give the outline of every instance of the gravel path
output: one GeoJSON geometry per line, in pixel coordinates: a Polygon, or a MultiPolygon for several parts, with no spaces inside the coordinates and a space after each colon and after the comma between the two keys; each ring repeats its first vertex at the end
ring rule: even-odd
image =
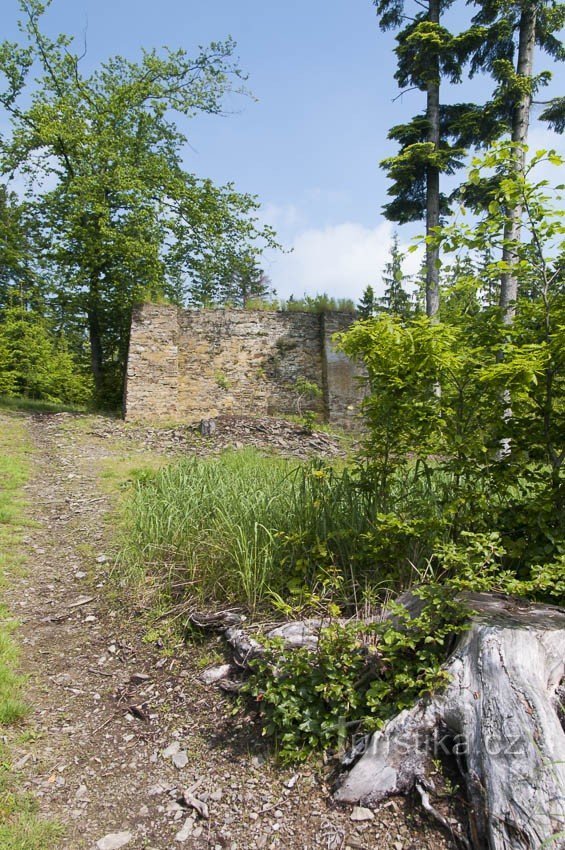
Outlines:
{"type": "Polygon", "coordinates": [[[21,625],[18,631],[24,672],[29,675],[28,696],[32,706],[29,741],[17,749],[14,759],[21,774],[21,786],[38,798],[42,813],[65,824],[60,850],[112,850],[124,846],[130,850],[287,848],[293,850],[372,848],[383,850],[445,850],[452,846],[439,831],[405,801],[391,800],[368,821],[352,823],[350,809],[335,808],[322,774],[313,767],[285,770],[273,762],[249,717],[233,717],[230,698],[198,681],[203,659],[223,649],[213,640],[197,647],[180,645],[172,653],[144,641],[143,616],[117,594],[109,573],[112,562],[112,499],[100,487],[101,471],[129,456],[142,457],[146,444],[141,433],[133,437],[120,423],[102,418],[43,414],[24,417],[35,448],[34,477],[26,489],[32,523],[25,537],[26,574],[16,578],[4,595],[21,625]],[[202,813],[186,804],[186,800],[206,804],[202,813]]]}

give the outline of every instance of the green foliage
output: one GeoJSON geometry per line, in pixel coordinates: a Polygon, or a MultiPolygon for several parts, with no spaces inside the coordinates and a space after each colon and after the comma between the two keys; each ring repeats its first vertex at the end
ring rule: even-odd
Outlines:
{"type": "Polygon", "coordinates": [[[293,467],[287,462],[262,458],[251,451],[227,453],[216,459],[204,460],[193,459],[174,464],[133,483],[131,496],[125,507],[124,525],[125,535],[122,558],[128,576],[138,576],[154,564],[155,572],[153,579],[172,597],[194,596],[207,600],[229,600],[245,604],[253,611],[264,602],[270,586],[279,585],[276,528],[290,505],[289,482],[293,467]]]}
{"type": "MultiPolygon", "coordinates": [[[[274,738],[282,761],[301,761],[316,750],[341,750],[350,744],[352,736],[374,731],[399,712],[410,707],[418,700],[442,689],[449,681],[444,666],[458,636],[468,628],[472,610],[461,595],[465,591],[499,592],[547,598],[547,588],[560,593],[563,602],[564,580],[563,561],[537,573],[531,581],[520,581],[501,565],[504,552],[497,534],[476,535],[465,533],[460,544],[447,543],[433,554],[420,581],[402,601],[388,603],[377,620],[368,624],[360,620],[339,620],[339,607],[327,603],[316,647],[286,649],[281,639],[265,640],[265,654],[252,662],[252,672],[242,691],[254,701],[260,713],[264,734],[274,738]]],[[[303,607],[292,609],[289,604],[284,611],[289,615],[304,616],[303,607]]]]}
{"type": "Polygon", "coordinates": [[[377,301],[373,287],[369,284],[363,292],[362,296],[357,306],[357,311],[359,318],[364,319],[370,318],[375,314],[377,307],[377,301]]]}
{"type": "MultiPolygon", "coordinates": [[[[448,257],[443,269],[457,278],[446,295],[440,314],[445,321],[435,324],[420,316],[404,322],[386,315],[355,325],[342,338],[343,351],[365,363],[371,389],[364,406],[370,433],[366,451],[367,484],[379,494],[380,511],[397,514],[396,482],[402,477],[424,492],[419,513],[411,513],[417,502],[408,499],[406,522],[423,522],[422,542],[428,554],[443,540],[457,542],[463,532],[499,532],[505,552],[504,563],[522,580],[532,574],[532,565],[560,557],[564,550],[564,385],[562,332],[565,303],[560,268],[563,228],[562,213],[549,205],[546,181],[530,183],[529,175],[516,174],[511,165],[512,150],[503,145],[492,149],[471,171],[471,181],[480,180],[483,169],[499,173],[487,212],[471,225],[459,224],[444,228],[438,236],[445,250],[456,255],[451,268],[448,257]],[[507,246],[505,222],[518,202],[526,212],[524,227],[531,239],[513,245],[523,294],[513,327],[509,329],[498,309],[488,306],[491,286],[500,274],[502,250],[507,246]],[[459,256],[472,257],[480,251],[482,263],[460,263],[459,256]],[[511,400],[512,417],[504,415],[503,397],[511,400]],[[512,449],[501,457],[503,441],[512,449]],[[484,245],[489,245],[491,253],[485,258],[484,245]]],[[[557,162],[557,156],[543,152],[531,158],[530,172],[543,161],[557,162]]]]}
{"type": "Polygon", "coordinates": [[[30,204],[21,201],[14,192],[9,192],[5,186],[0,183],[0,310],[15,306],[21,306],[33,310],[39,310],[44,307],[47,287],[40,274],[37,259],[41,249],[38,243],[37,223],[30,204]]]}
{"type": "Polygon", "coordinates": [[[245,684],[244,693],[254,699],[260,708],[264,734],[275,739],[282,760],[290,762],[303,760],[314,750],[334,748],[345,743],[347,732],[345,724],[361,720],[364,706],[361,692],[355,688],[355,683],[365,670],[365,655],[357,635],[353,630],[334,624],[322,629],[315,654],[303,647],[285,653],[281,640],[267,642],[265,656],[252,662],[252,674],[245,684]]]}
{"type": "MultiPolygon", "coordinates": [[[[191,57],[184,50],[144,51],[138,63],[114,56],[88,75],[84,73],[72,39],[64,34],[52,40],[42,30],[42,16],[47,5],[33,0],[21,0],[23,45],[0,44],[0,102],[13,132],[4,139],[0,166],[3,173],[20,172],[28,181],[28,220],[34,220],[34,253],[41,258],[43,281],[49,279],[52,291],[43,290],[49,309],[80,348],[87,328],[97,400],[114,405],[121,396],[131,307],[147,290],[155,297],[164,295],[177,304],[186,298],[193,280],[225,280],[229,271],[249,257],[253,258],[264,244],[275,245],[271,228],[261,226],[254,215],[258,207],[255,197],[237,193],[231,184],[219,187],[184,170],[182,158],[186,137],[174,120],[186,120],[200,113],[221,114],[224,95],[241,90],[242,74],[233,59],[233,41],[214,42],[191,57]]],[[[3,216],[11,232],[9,273],[17,284],[30,261],[14,215],[3,216]]]]}
{"type": "Polygon", "coordinates": [[[321,387],[316,383],[307,379],[304,375],[298,375],[292,388],[295,396],[295,403],[297,415],[300,417],[306,416],[306,425],[312,426],[316,419],[314,410],[303,411],[303,405],[308,402],[312,403],[321,398],[323,394],[321,387]]]}
{"type": "Polygon", "coordinates": [[[402,223],[424,219],[430,202],[444,215],[448,210],[448,197],[436,187],[436,177],[442,174],[451,175],[463,165],[467,148],[472,145],[488,142],[504,131],[505,125],[490,118],[488,113],[471,103],[439,104],[439,82],[447,79],[452,85],[461,82],[466,56],[467,36],[449,32],[441,20],[454,0],[438,4],[438,21],[432,18],[432,4],[427,3],[413,15],[404,15],[405,0],[374,0],[382,29],[398,28],[396,53],[399,60],[395,77],[401,90],[412,88],[427,92],[428,100],[426,113],[417,115],[406,124],[393,126],[388,137],[400,143],[399,153],[384,160],[381,164],[393,182],[387,193],[394,198],[383,209],[388,219],[402,223]],[[437,109],[430,110],[430,94],[437,88],[437,109]]]}
{"type": "Polygon", "coordinates": [[[218,387],[225,390],[229,390],[231,386],[229,380],[223,372],[217,371],[215,374],[215,380],[218,387]]]}
{"type": "Polygon", "coordinates": [[[383,282],[385,286],[384,296],[378,300],[373,313],[384,311],[400,317],[407,318],[415,312],[412,305],[410,296],[404,287],[410,282],[403,271],[403,264],[405,257],[399,247],[397,234],[395,233],[391,247],[390,258],[384,269],[383,282]]]}
{"type": "Polygon", "coordinates": [[[11,396],[23,396],[55,403],[83,404],[89,401],[92,395],[91,380],[86,376],[81,374],[74,359],[68,351],[64,338],[49,331],[47,324],[38,313],[29,312],[22,308],[14,307],[0,312],[0,394],[11,396]]]}
{"type": "Polygon", "coordinates": [[[304,295],[303,298],[297,299],[291,295],[289,299],[281,303],[281,309],[286,311],[319,313],[336,311],[352,313],[356,312],[355,304],[351,299],[341,298],[337,299],[326,294],[322,293],[314,296],[304,295]]]}
{"type": "Polygon", "coordinates": [[[268,277],[260,267],[254,252],[247,250],[231,259],[224,270],[219,271],[216,265],[208,263],[203,264],[193,277],[189,299],[191,304],[202,307],[223,306],[242,307],[248,309],[259,309],[263,306],[273,310],[272,299],[275,294],[268,277]]]}
{"type": "Polygon", "coordinates": [[[468,619],[468,610],[455,599],[453,589],[433,584],[414,590],[415,599],[421,603],[419,612],[411,616],[403,605],[391,604],[386,615],[381,621],[368,625],[360,621],[332,622],[322,625],[315,651],[305,647],[286,650],[281,639],[266,641],[266,653],[252,662],[252,672],[242,692],[255,700],[262,718],[263,733],[275,739],[282,760],[290,762],[305,759],[312,751],[341,749],[346,746],[354,732],[367,732],[378,728],[395,713],[411,706],[418,698],[441,688],[448,681],[441,666],[455,637],[468,619]]]}
{"type": "MultiPolygon", "coordinates": [[[[488,70],[496,84],[488,109],[506,117],[515,104],[521,101],[524,95],[530,96],[550,82],[551,74],[546,71],[526,77],[518,71],[516,60],[521,32],[527,18],[522,3],[500,0],[473,0],[472,6],[478,7],[472,21],[472,25],[466,35],[466,52],[471,76],[488,70]]],[[[535,16],[535,32],[536,46],[557,61],[563,61],[565,54],[560,33],[565,23],[565,4],[556,0],[533,0],[528,6],[535,16]]],[[[540,118],[559,131],[562,106],[561,98],[557,97],[550,100],[540,118]]]]}

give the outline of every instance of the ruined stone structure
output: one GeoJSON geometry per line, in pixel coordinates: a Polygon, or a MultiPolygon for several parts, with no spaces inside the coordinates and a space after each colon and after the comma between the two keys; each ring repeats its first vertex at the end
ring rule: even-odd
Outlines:
{"type": "Polygon", "coordinates": [[[296,379],[301,376],[319,386],[323,390],[321,399],[305,401],[303,408],[316,410],[329,421],[345,427],[353,426],[358,416],[358,404],[363,393],[360,370],[344,355],[337,352],[332,342],[333,334],[348,327],[354,318],[349,314],[333,312],[322,314],[300,312],[250,311],[239,309],[183,310],[171,305],[143,304],[133,310],[124,405],[126,419],[149,422],[182,421],[190,423],[224,414],[249,415],[275,415],[296,412],[296,379]]]}

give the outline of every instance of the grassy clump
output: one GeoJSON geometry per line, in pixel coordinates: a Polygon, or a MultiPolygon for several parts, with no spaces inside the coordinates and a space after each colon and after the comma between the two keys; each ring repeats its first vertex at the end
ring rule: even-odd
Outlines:
{"type": "MultiPolygon", "coordinates": [[[[201,599],[244,604],[253,612],[271,595],[299,594],[303,587],[315,585],[320,576],[335,565],[355,563],[359,536],[370,531],[371,496],[355,485],[347,470],[339,471],[321,463],[303,465],[292,461],[262,456],[251,449],[238,452],[229,452],[212,459],[189,459],[143,476],[133,484],[133,491],[125,509],[124,525],[126,529],[121,561],[128,576],[139,579],[151,574],[160,577],[173,597],[195,596],[201,599]]],[[[348,593],[358,578],[351,574],[348,593]]]]}
{"type": "MultiPolygon", "coordinates": [[[[21,490],[29,475],[30,467],[29,461],[30,449],[21,419],[9,415],[3,417],[0,430],[0,588],[20,563],[19,549],[21,541],[21,533],[25,523],[24,502],[21,490]]],[[[3,744],[0,748],[0,847],[4,850],[48,850],[61,832],[57,825],[39,820],[36,814],[37,806],[31,798],[18,794],[15,788],[16,781],[11,772],[8,747],[3,744]]],[[[0,605],[0,732],[23,721],[28,713],[24,698],[25,681],[16,671],[18,651],[13,634],[16,625],[5,607],[0,605]]]]}
{"type": "Polygon", "coordinates": [[[214,603],[246,605],[253,613],[268,600],[289,601],[294,608],[331,585],[331,595],[345,610],[358,609],[361,604],[377,602],[408,587],[425,567],[427,557],[444,535],[441,514],[441,500],[416,476],[399,478],[392,489],[395,509],[383,511],[379,492],[363,470],[319,461],[305,463],[264,456],[250,449],[206,459],[192,458],[168,466],[157,472],[145,472],[134,482],[123,511],[124,538],[121,560],[124,578],[143,583],[156,581],[176,601],[190,597],[214,603]]]}

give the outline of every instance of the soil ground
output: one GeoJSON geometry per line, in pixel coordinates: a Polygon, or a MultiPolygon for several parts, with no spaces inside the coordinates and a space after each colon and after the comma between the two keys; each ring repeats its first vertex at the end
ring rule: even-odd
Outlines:
{"type": "MultiPolygon", "coordinates": [[[[23,670],[28,676],[27,696],[32,708],[26,742],[13,751],[20,786],[38,799],[42,815],[60,822],[65,828],[57,850],[94,850],[98,847],[127,846],[128,850],[281,848],[287,850],[374,848],[385,850],[446,850],[454,845],[417,808],[404,800],[389,800],[369,822],[352,822],[351,809],[334,806],[323,770],[310,765],[293,770],[278,765],[249,718],[234,715],[232,698],[198,680],[203,665],[223,652],[217,637],[198,645],[180,644],[173,649],[148,641],[147,620],[140,608],[120,595],[112,572],[115,541],[114,507],[120,484],[135,466],[158,464],[174,453],[213,451],[230,441],[206,442],[184,431],[131,429],[116,420],[67,414],[2,414],[22,418],[34,445],[33,478],[26,489],[30,526],[25,535],[25,571],[12,580],[4,595],[18,621],[23,670]],[[209,819],[177,802],[187,788],[209,807],[209,819]],[[100,842],[107,835],[122,834],[120,840],[100,842]]],[[[285,435],[278,432],[274,448],[284,450],[285,435]]],[[[246,428],[239,428],[237,443],[245,443],[246,428]]]]}

